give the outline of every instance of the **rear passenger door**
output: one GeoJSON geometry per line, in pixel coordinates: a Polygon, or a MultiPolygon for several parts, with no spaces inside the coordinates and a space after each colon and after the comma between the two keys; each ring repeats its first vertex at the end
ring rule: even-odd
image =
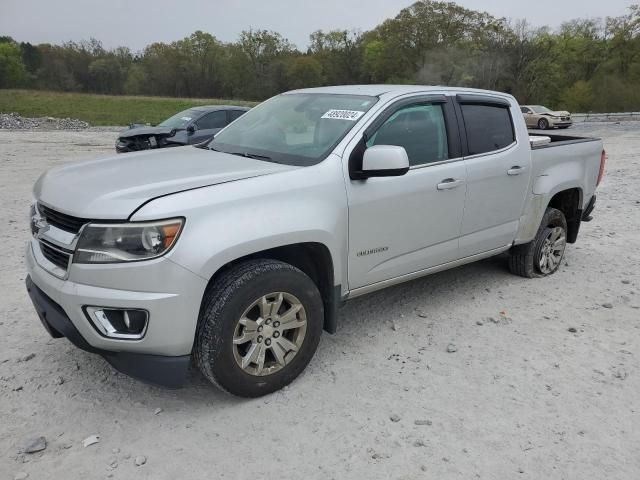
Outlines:
{"type": "Polygon", "coordinates": [[[458,256],[458,241],[465,199],[466,173],[460,150],[458,131],[453,104],[442,95],[402,99],[384,110],[366,130],[365,135],[354,148],[349,159],[350,172],[361,169],[363,151],[375,145],[394,145],[404,147],[409,157],[410,169],[405,175],[396,177],[372,178],[365,180],[351,179],[347,185],[349,208],[349,289],[355,289],[402,276],[455,260],[458,256]]]}
{"type": "Polygon", "coordinates": [[[460,239],[460,257],[466,257],[504,247],[514,240],[518,227],[529,185],[531,170],[531,157],[528,143],[518,142],[513,116],[521,114],[506,98],[481,95],[465,94],[457,96],[457,109],[462,122],[461,132],[465,151],[464,160],[467,172],[467,195],[460,239]]]}

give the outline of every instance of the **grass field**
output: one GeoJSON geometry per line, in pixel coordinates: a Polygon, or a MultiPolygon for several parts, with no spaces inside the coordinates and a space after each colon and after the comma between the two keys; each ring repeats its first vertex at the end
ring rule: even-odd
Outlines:
{"type": "Polygon", "coordinates": [[[89,122],[92,126],[125,125],[132,123],[147,123],[156,124],[181,110],[197,105],[227,104],[249,106],[254,106],[255,102],[215,99],[193,99],[158,97],[130,96],[119,96],[53,92],[33,90],[22,90],[0,89],[0,113],[17,112],[24,117],[42,117],[75,118],[89,122]]]}

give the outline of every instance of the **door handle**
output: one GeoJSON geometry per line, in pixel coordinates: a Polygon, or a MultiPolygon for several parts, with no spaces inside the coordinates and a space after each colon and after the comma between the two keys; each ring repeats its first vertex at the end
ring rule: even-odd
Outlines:
{"type": "Polygon", "coordinates": [[[437,189],[440,190],[447,190],[454,189],[458,187],[464,183],[462,180],[460,180],[452,178],[448,178],[443,180],[442,181],[442,182],[437,185],[437,189]]]}
{"type": "Polygon", "coordinates": [[[522,174],[525,170],[523,167],[519,166],[512,166],[507,172],[508,175],[510,176],[514,176],[522,174]]]}

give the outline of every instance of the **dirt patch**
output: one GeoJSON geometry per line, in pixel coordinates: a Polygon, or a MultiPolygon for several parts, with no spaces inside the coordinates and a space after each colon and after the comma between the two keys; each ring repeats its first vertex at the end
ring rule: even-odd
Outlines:
{"type": "Polygon", "coordinates": [[[174,391],[151,387],[115,373],[102,359],[72,347],[66,340],[52,340],[40,325],[24,289],[23,251],[29,234],[27,218],[32,185],[43,170],[62,163],[112,155],[116,133],[100,131],[70,132],[0,132],[0,221],[5,228],[0,275],[0,478],[114,478],[370,478],[633,479],[640,477],[640,420],[638,410],[640,387],[640,128],[624,124],[575,126],[570,134],[603,136],[609,155],[606,179],[600,189],[593,223],[583,224],[577,245],[569,246],[566,261],[558,273],[547,279],[529,280],[509,275],[504,258],[499,257],[428,277],[351,301],[341,310],[337,335],[325,335],[307,371],[287,389],[258,400],[239,400],[219,392],[194,373],[184,389],[174,391]]]}

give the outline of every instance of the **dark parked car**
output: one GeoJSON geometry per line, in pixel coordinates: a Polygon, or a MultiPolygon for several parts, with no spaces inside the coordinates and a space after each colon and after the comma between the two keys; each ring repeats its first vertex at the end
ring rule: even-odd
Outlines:
{"type": "Polygon", "coordinates": [[[223,128],[247,112],[250,108],[235,106],[197,106],[176,114],[156,126],[132,125],[128,129],[121,132],[116,142],[116,152],[123,153],[158,148],[172,147],[196,144],[209,140],[223,128]]]}

